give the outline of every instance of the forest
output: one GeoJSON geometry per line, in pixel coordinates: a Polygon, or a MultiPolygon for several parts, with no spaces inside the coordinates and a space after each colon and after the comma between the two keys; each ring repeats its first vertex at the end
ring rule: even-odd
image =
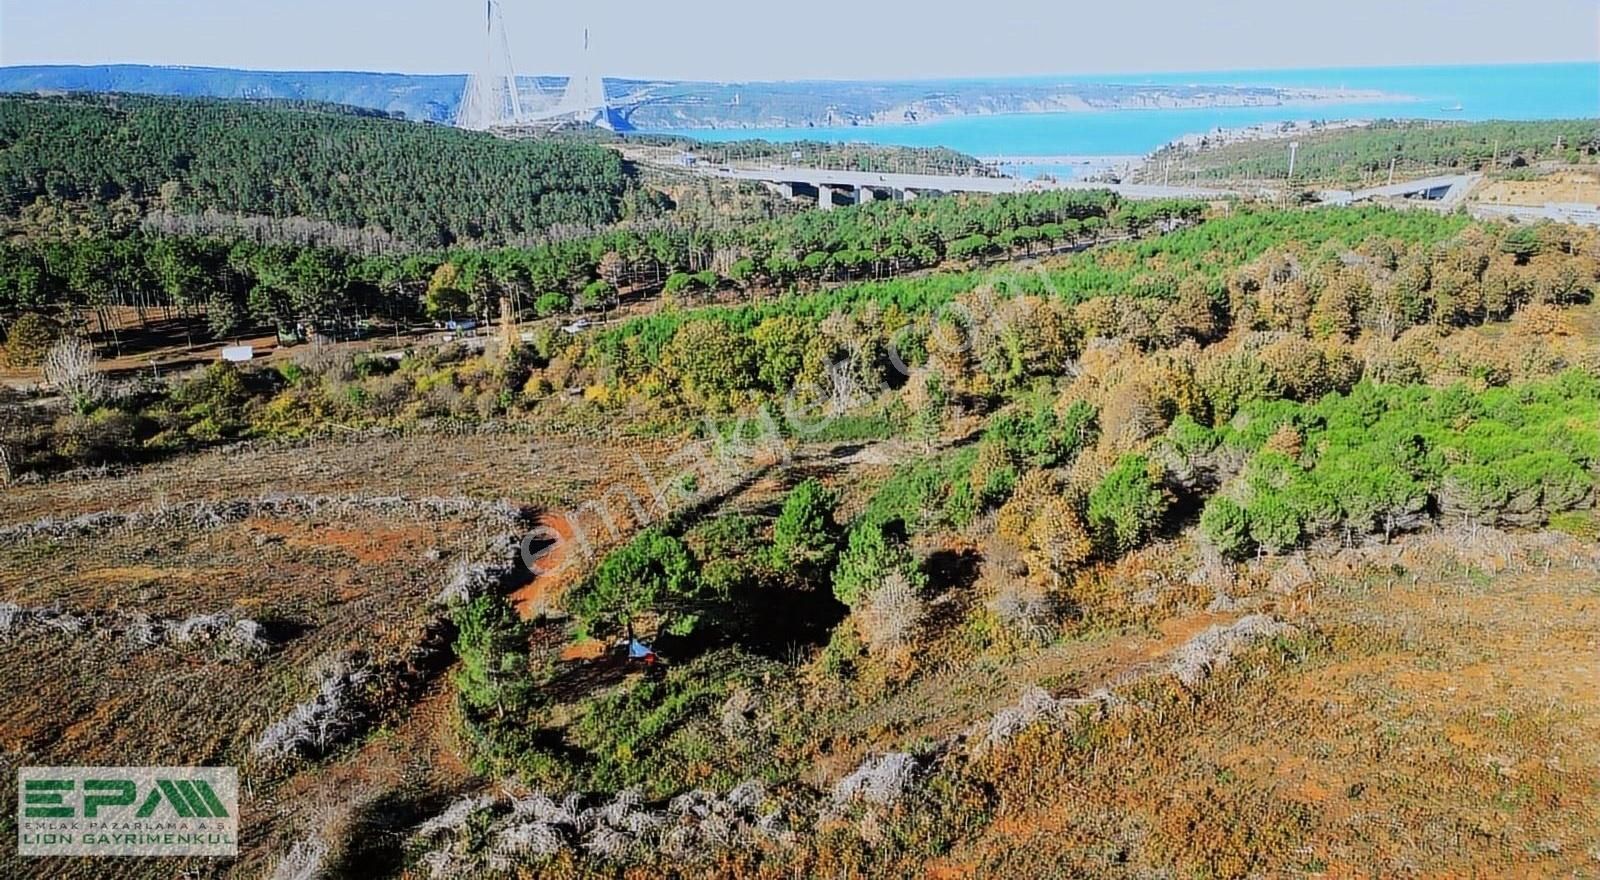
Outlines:
{"type": "Polygon", "coordinates": [[[547,238],[553,229],[593,229],[619,219],[629,178],[617,153],[599,146],[547,141],[513,141],[441,126],[407,123],[335,105],[112,95],[65,97],[0,96],[0,215],[14,217],[39,200],[111,210],[124,203],[139,214],[160,211],[309,219],[354,230],[373,229],[416,248],[520,242],[547,238]]]}
{"type": "Polygon", "coordinates": [[[1123,202],[1104,192],[1050,192],[981,199],[961,197],[866,205],[832,212],[808,212],[714,229],[668,222],[636,231],[628,227],[526,248],[451,250],[388,256],[364,256],[333,248],[135,232],[120,238],[102,236],[0,244],[0,314],[8,324],[25,312],[57,317],[82,312],[98,315],[102,332],[106,308],[129,305],[142,311],[169,308],[206,316],[215,338],[226,339],[250,327],[288,327],[300,321],[325,322],[370,318],[392,321],[456,317],[498,318],[501,296],[510,297],[514,311],[541,316],[610,308],[622,291],[657,290],[682,298],[728,289],[744,291],[887,277],[952,261],[972,262],[1133,235],[1162,224],[1194,222],[1202,212],[1199,202],[1123,202]]]}
{"type": "Polygon", "coordinates": [[[1472,223],[1461,217],[1378,209],[1244,210],[1166,235],[1073,255],[1039,272],[935,276],[851,286],[815,295],[635,319],[583,341],[583,355],[561,361],[567,367],[591,364],[624,390],[638,386],[677,392],[696,402],[742,400],[789,392],[797,376],[790,370],[764,386],[754,378],[772,373],[759,361],[743,371],[691,366],[716,352],[742,352],[742,357],[758,358],[771,347],[761,337],[775,327],[795,327],[786,335],[807,340],[805,388],[824,378],[814,371],[844,351],[865,376],[886,376],[892,348],[908,363],[930,355],[934,333],[993,341],[988,381],[998,388],[1024,380],[1023,352],[1058,351],[1066,358],[1084,338],[1117,338],[1148,350],[1220,338],[1235,329],[1312,329],[1321,338],[1350,336],[1364,329],[1394,338],[1414,326],[1461,326],[1502,319],[1524,302],[1568,303],[1588,296],[1591,257],[1554,227],[1501,228],[1472,223]],[[949,311],[953,303],[959,316],[932,325],[925,317],[949,311]]]}
{"type": "MultiPolygon", "coordinates": [[[[437,416],[475,418],[541,408],[560,389],[579,388],[599,406],[639,405],[671,412],[744,413],[799,403],[838,413],[891,389],[924,396],[910,373],[940,376],[935,394],[957,410],[984,411],[1079,362],[1111,356],[1161,362],[1139,394],[1116,404],[1123,415],[1185,412],[1209,425],[1225,423],[1257,402],[1281,399],[1313,404],[1327,391],[1348,389],[1362,376],[1411,383],[1442,369],[1428,337],[1590,300],[1596,273],[1593,236],[1556,225],[1507,227],[1429,213],[1363,209],[1268,210],[1244,208],[1168,234],[1067,255],[1044,268],[973,270],[814,287],[801,275],[790,292],[712,306],[698,305],[683,271],[658,266],[669,287],[667,308],[579,335],[556,333],[544,322],[515,358],[466,382],[451,362],[420,358],[401,371],[373,362],[360,368],[357,387],[328,399],[294,375],[255,386],[211,374],[172,400],[209,399],[226,387],[235,408],[259,393],[278,394],[268,429],[240,410],[220,419],[226,436],[256,430],[299,432],[310,427],[297,413],[340,412],[343,425],[437,416]],[[1224,352],[1213,343],[1244,334],[1249,352],[1224,352]]],[[[145,284],[188,284],[218,332],[245,307],[264,317],[421,307],[441,318],[473,308],[467,289],[501,290],[472,273],[507,278],[499,264],[415,258],[415,263],[340,262],[337,255],[234,246],[184,252],[193,243],[157,239],[145,284]],[[224,296],[246,295],[241,307],[202,297],[215,277],[197,268],[210,265],[223,272],[224,296]]],[[[1496,385],[1526,374],[1526,367],[1482,351],[1451,351],[1451,370],[1496,385]]],[[[562,289],[582,292],[539,296],[535,309],[573,306],[609,282],[590,274],[627,251],[600,249],[562,289]]],[[[55,334],[31,312],[11,322],[13,356],[46,350],[55,334]]],[[[173,438],[214,436],[218,421],[207,404],[175,425],[173,438]]],[[[120,277],[92,260],[62,278],[73,290],[106,290],[94,280],[120,277]]],[[[875,412],[862,424],[914,426],[914,408],[875,412]]],[[[85,246],[67,252],[72,260],[118,259],[116,251],[85,246]]],[[[40,270],[11,253],[7,279],[30,279],[40,270]]],[[[516,263],[514,284],[529,284],[528,265],[516,263]]],[[[805,216],[847,225],[840,212],[805,216]]],[[[141,434],[168,420],[145,421],[141,434]]]]}
{"type": "MultiPolygon", "coordinates": [[[[1600,119],[1455,123],[1446,122],[1380,120],[1364,127],[1315,132],[1298,137],[1295,178],[1304,182],[1354,187],[1385,182],[1392,163],[1400,180],[1438,173],[1516,169],[1538,162],[1593,162],[1600,151],[1600,119]]],[[[1144,167],[1146,179],[1157,180],[1169,161],[1179,163],[1185,174],[1197,174],[1200,180],[1267,180],[1286,176],[1286,140],[1271,139],[1189,147],[1169,147],[1156,152],[1144,167]]]]}

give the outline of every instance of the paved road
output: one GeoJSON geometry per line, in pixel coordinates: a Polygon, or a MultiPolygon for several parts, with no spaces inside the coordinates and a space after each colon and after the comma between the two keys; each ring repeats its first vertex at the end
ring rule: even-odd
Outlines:
{"type": "Polygon", "coordinates": [[[1049,190],[1109,190],[1129,199],[1193,198],[1208,199],[1232,197],[1235,193],[1202,187],[1096,183],[1077,181],[1036,181],[1007,177],[984,177],[862,172],[824,169],[779,167],[754,169],[721,166],[697,168],[697,172],[723,178],[778,183],[800,183],[812,186],[824,185],[841,188],[870,187],[901,190],[1003,194],[1049,190]]]}
{"type": "Polygon", "coordinates": [[[1600,205],[1582,204],[1547,204],[1543,206],[1522,206],[1479,202],[1468,206],[1468,211],[1478,218],[1493,219],[1513,218],[1533,221],[1546,220],[1600,227],[1600,205]]]}

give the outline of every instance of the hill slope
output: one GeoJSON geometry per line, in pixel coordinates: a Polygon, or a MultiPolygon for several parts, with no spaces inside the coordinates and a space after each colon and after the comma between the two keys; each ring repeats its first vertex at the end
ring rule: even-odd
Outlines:
{"type": "MultiPolygon", "coordinates": [[[[1297,181],[1355,186],[1383,183],[1392,163],[1399,179],[1437,173],[1515,168],[1541,161],[1592,162],[1600,148],[1600,119],[1464,122],[1460,123],[1382,120],[1361,128],[1345,128],[1292,135],[1300,144],[1296,161],[1297,181]]],[[[1286,173],[1286,136],[1165,147],[1137,175],[1142,181],[1157,182],[1171,165],[1206,180],[1242,180],[1281,179],[1286,173]]]]}
{"type": "Polygon", "coordinates": [[[627,180],[620,157],[608,149],[590,145],[508,141],[449,128],[396,121],[335,106],[111,95],[0,98],[0,211],[11,217],[38,198],[103,203],[126,197],[143,209],[309,218],[354,228],[374,227],[418,245],[446,245],[461,241],[509,241],[538,234],[554,226],[593,226],[615,221],[627,180]]]}
{"type": "Polygon", "coordinates": [[[197,97],[310,100],[364,107],[418,121],[448,122],[452,119],[467,78],[463,75],[427,75],[356,72],[298,72],[252,71],[221,68],[130,65],[81,66],[51,65],[0,68],[0,91],[15,92],[110,92],[197,97]]]}

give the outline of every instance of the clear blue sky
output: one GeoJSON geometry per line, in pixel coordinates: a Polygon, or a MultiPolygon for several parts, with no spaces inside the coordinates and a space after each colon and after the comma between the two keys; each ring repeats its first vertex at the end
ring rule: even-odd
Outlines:
{"type": "MultiPolygon", "coordinates": [[[[522,73],[567,73],[579,63],[582,28],[592,28],[594,66],[605,75],[730,80],[800,78],[925,78],[953,76],[1218,70],[1255,68],[1590,60],[1600,59],[1600,4],[1593,0],[1046,0],[983,0],[955,3],[891,0],[503,0],[516,65],[522,73]]],[[[339,69],[461,73],[475,67],[482,50],[483,0],[0,0],[0,64],[136,62],[274,69],[339,69]]]]}

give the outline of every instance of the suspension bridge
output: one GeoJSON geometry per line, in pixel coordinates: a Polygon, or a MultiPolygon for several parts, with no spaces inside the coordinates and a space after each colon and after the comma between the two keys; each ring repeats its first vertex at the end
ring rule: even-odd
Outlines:
{"type": "MultiPolygon", "coordinates": [[[[456,125],[465,129],[506,131],[521,128],[575,124],[615,129],[618,104],[609,99],[603,79],[595,73],[589,53],[589,36],[585,30],[582,69],[568,78],[563,89],[547,88],[541,78],[520,78],[514,64],[500,0],[485,0],[485,51],[478,70],[469,76],[456,118],[456,125]]],[[[839,203],[859,203],[888,198],[908,200],[921,196],[955,192],[1002,193],[1046,189],[1111,189],[1129,198],[1222,198],[1229,193],[1199,187],[1091,184],[1074,181],[1028,181],[1013,177],[982,177],[930,174],[877,174],[809,168],[698,166],[694,173],[763,183],[790,198],[814,198],[819,208],[830,209],[839,203]]]]}
{"type": "Polygon", "coordinates": [[[589,56],[589,35],[585,30],[582,70],[568,78],[564,88],[559,91],[547,88],[539,78],[524,80],[517,75],[500,1],[486,0],[484,55],[477,70],[470,74],[455,119],[457,127],[474,130],[500,130],[531,126],[573,123],[614,129],[613,107],[608,100],[603,79],[594,72],[589,56]]]}

